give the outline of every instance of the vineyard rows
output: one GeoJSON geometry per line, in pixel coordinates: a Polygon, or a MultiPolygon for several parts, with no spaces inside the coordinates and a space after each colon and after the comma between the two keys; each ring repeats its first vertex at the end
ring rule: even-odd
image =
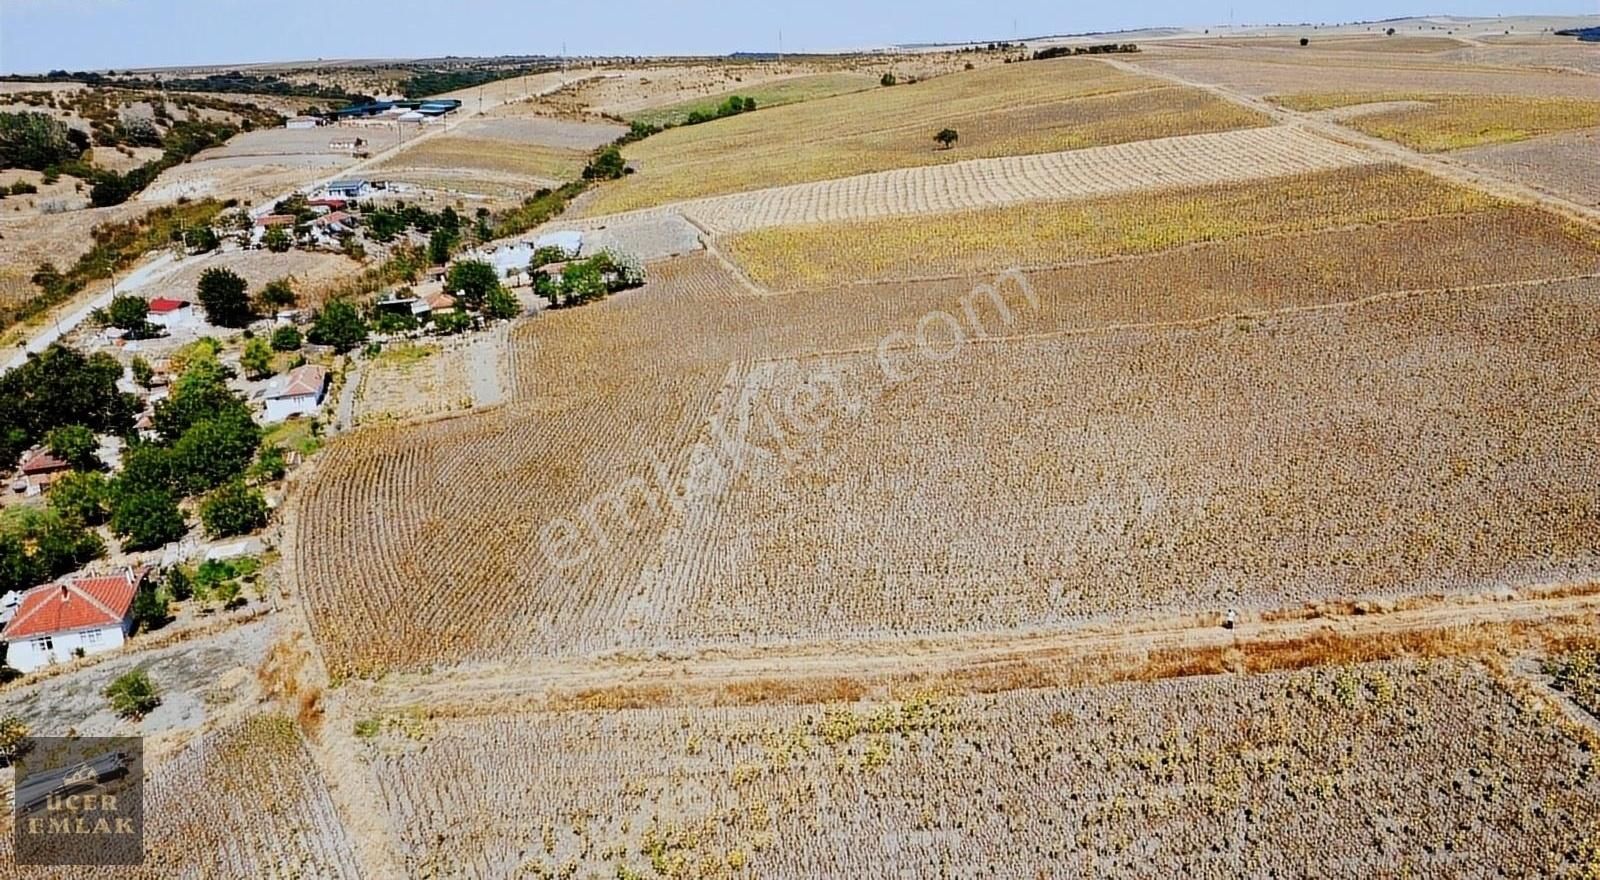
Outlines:
{"type": "Polygon", "coordinates": [[[399,855],[412,875],[486,878],[514,875],[667,878],[937,876],[1438,876],[1578,874],[1591,857],[1600,796],[1592,746],[1558,723],[1549,708],[1504,687],[1478,666],[1451,661],[1426,664],[1398,662],[1246,677],[1211,677],[962,698],[923,697],[888,704],[496,715],[385,734],[369,747],[383,799],[400,832],[399,855]]]}
{"type": "Polygon", "coordinates": [[[146,855],[142,866],[90,869],[78,867],[42,868],[16,866],[10,862],[11,833],[0,836],[0,877],[34,880],[50,878],[145,878],[163,880],[215,877],[240,877],[303,880],[310,878],[356,878],[358,874],[351,841],[293,719],[262,715],[202,736],[171,757],[146,770],[143,831],[146,855]]]}

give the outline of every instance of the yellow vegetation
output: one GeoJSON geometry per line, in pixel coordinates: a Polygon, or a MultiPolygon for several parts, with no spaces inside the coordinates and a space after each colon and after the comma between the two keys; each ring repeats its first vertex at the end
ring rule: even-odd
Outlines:
{"type": "Polygon", "coordinates": [[[1600,125],[1600,101],[1566,97],[1539,97],[1488,95],[1443,95],[1404,93],[1312,93],[1276,97],[1274,101],[1293,110],[1318,111],[1378,102],[1422,102],[1428,106],[1401,107],[1353,117],[1344,123],[1361,131],[1427,152],[1440,152],[1485,145],[1519,141],[1540,135],[1600,125]]]}

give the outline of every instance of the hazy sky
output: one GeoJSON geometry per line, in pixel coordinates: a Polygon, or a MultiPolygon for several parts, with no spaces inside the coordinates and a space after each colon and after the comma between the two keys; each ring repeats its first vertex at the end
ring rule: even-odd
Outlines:
{"type": "Polygon", "coordinates": [[[0,73],[330,58],[560,53],[564,42],[571,54],[706,54],[777,49],[779,30],[788,51],[862,47],[895,43],[990,39],[1166,25],[1214,25],[1233,20],[1241,24],[1292,21],[1336,22],[1444,12],[1463,15],[1594,13],[1595,0],[1546,0],[1538,5],[1516,0],[1369,0],[1270,2],[1251,0],[1147,0],[1141,3],[1095,3],[1087,10],[1045,0],[989,0],[980,3],[943,0],[811,0],[804,2],[677,0],[569,0],[555,3],[518,0],[23,0],[0,0],[0,73]]]}

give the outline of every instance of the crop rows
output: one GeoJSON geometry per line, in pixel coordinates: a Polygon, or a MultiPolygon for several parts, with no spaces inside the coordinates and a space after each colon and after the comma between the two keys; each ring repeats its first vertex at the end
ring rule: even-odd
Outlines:
{"type": "Polygon", "coordinates": [[[1200,90],[1177,87],[1091,61],[1069,59],[960,73],[917,84],[810,101],[671,130],[630,146],[626,152],[638,172],[605,187],[583,208],[591,216],[653,207],[689,199],[910,167],[948,164],[967,159],[1038,153],[1261,126],[1267,123],[1265,116],[1200,90]],[[932,135],[943,127],[957,128],[962,139],[956,149],[938,149],[932,135]]]}
{"type": "Polygon", "coordinates": [[[149,878],[155,880],[210,877],[265,878],[357,878],[353,849],[328,792],[292,719],[276,716],[254,717],[199,738],[146,772],[144,795],[144,863],[138,867],[90,869],[78,867],[22,868],[10,863],[11,833],[0,839],[6,851],[0,858],[0,878],[149,878]]]}
{"type": "Polygon", "coordinates": [[[1592,865],[1600,792],[1591,746],[1555,722],[1549,708],[1516,696],[1476,665],[1394,663],[1248,677],[1216,677],[877,704],[487,716],[414,732],[421,744],[393,731],[371,745],[374,772],[399,833],[399,855],[413,876],[616,876],[644,878],[942,876],[1401,876],[1578,875],[1592,865]]]}
{"type": "Polygon", "coordinates": [[[1491,144],[1515,142],[1546,134],[1590,128],[1600,124],[1600,100],[1557,97],[1540,98],[1509,95],[1449,95],[1418,93],[1363,94],[1359,93],[1311,93],[1279,97],[1277,102],[1293,109],[1311,111],[1393,102],[1400,106],[1351,115],[1344,123],[1352,128],[1427,152],[1439,152],[1491,144]]]}
{"type": "Polygon", "coordinates": [[[1001,207],[1032,202],[1090,197],[1167,187],[1198,186],[1310,173],[1375,162],[1375,155],[1288,126],[1170,137],[1044,154],[974,159],[953,164],[899,169],[692,201],[674,206],[721,236],[791,224],[837,222],[1001,207]]]}
{"type": "Polygon", "coordinates": [[[914,377],[887,385],[880,353],[765,363],[751,372],[738,420],[786,428],[740,482],[697,517],[660,574],[674,594],[693,592],[665,641],[695,643],[979,630],[1230,607],[1274,608],[1345,596],[1409,594],[1593,577],[1600,569],[1600,455],[1592,435],[1600,410],[1600,374],[1588,353],[1600,344],[1600,286],[1594,280],[1507,289],[1421,295],[1276,317],[1224,318],[1190,329],[1129,329],[993,344],[939,345],[940,364],[911,351],[888,354],[890,367],[914,377]],[[822,401],[793,416],[796,388],[822,401]]]}

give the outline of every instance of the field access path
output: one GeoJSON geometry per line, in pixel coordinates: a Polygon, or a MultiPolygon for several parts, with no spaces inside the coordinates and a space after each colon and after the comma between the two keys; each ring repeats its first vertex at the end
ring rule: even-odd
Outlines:
{"type": "Polygon", "coordinates": [[[1362,147],[1384,158],[1499,197],[1526,204],[1531,204],[1578,222],[1600,228],[1600,208],[1584,205],[1565,198],[1496,176],[1441,155],[1423,154],[1397,143],[1372,136],[1347,127],[1330,118],[1288,109],[1256,96],[1231,88],[1141,66],[1137,63],[1119,59],[1097,58],[1101,62],[1127,72],[1160,78],[1176,84],[1204,90],[1264,114],[1278,122],[1316,135],[1339,144],[1362,147]]]}

